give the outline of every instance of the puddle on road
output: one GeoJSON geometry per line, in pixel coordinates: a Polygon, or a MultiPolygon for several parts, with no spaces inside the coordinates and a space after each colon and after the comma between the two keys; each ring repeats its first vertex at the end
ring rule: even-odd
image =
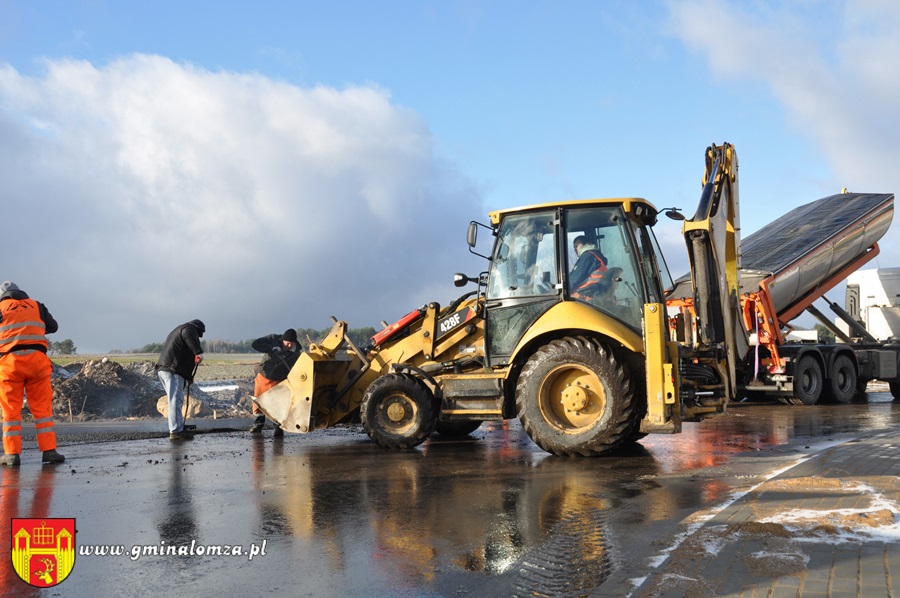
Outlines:
{"type": "Polygon", "coordinates": [[[867,403],[839,405],[791,406],[778,404],[746,403],[732,405],[726,414],[698,423],[685,423],[681,435],[651,435],[641,441],[657,461],[663,473],[678,473],[727,463],[734,454],[755,451],[761,451],[803,438],[824,439],[831,435],[890,428],[900,424],[900,404],[893,403],[893,397],[887,393],[869,393],[867,403]]]}
{"type": "MultiPolygon", "coordinates": [[[[624,482],[634,474],[635,458],[643,473],[652,473],[652,460],[645,450],[633,451],[621,468],[609,459],[558,459],[535,449],[516,425],[489,425],[473,439],[429,442],[420,451],[388,452],[367,443],[297,453],[265,442],[254,442],[251,460],[260,536],[276,527],[295,548],[301,545],[327,558],[326,570],[332,575],[370,578],[391,583],[393,595],[404,595],[403,588],[427,588],[441,585],[448,575],[473,575],[467,582],[477,587],[489,580],[528,594],[547,595],[586,591],[598,586],[612,569],[613,557],[607,543],[607,514],[616,502],[640,492],[640,485],[629,487],[624,482]]],[[[388,595],[373,588],[372,595],[388,595]]]]}
{"type": "Polygon", "coordinates": [[[490,424],[464,440],[432,439],[415,451],[386,451],[371,443],[361,431],[353,429],[273,440],[271,433],[254,439],[247,433],[201,435],[191,443],[176,448],[164,439],[68,446],[64,468],[36,469],[31,455],[20,472],[3,471],[2,516],[77,517],[79,543],[166,546],[267,543],[266,556],[253,560],[204,557],[120,559],[80,558],[67,585],[100,594],[116,592],[116,579],[136,579],[160,592],[209,593],[212,587],[238,595],[258,591],[289,592],[303,579],[303,591],[316,595],[412,596],[462,592],[476,595],[585,594],[601,584],[634,545],[651,540],[637,536],[649,527],[728,494],[733,489],[722,479],[675,475],[727,462],[735,453],[764,450],[796,440],[896,425],[900,410],[890,402],[868,404],[803,407],[776,405],[736,405],[727,416],[685,426],[683,435],[647,437],[640,443],[595,459],[556,458],[536,449],[516,422],[490,424]]]}

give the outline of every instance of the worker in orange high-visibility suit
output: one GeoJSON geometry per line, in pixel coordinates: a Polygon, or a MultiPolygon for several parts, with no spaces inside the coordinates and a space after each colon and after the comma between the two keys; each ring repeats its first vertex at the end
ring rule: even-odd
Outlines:
{"type": "Polygon", "coordinates": [[[32,299],[14,283],[5,280],[0,286],[0,405],[3,413],[2,436],[4,452],[2,464],[8,466],[19,466],[22,447],[22,411],[26,394],[30,412],[34,419],[38,446],[42,453],[42,461],[46,463],[61,463],[65,457],[56,451],[56,438],[53,426],[51,377],[52,365],[46,353],[49,344],[45,335],[58,331],[58,324],[43,304],[32,299]]]}

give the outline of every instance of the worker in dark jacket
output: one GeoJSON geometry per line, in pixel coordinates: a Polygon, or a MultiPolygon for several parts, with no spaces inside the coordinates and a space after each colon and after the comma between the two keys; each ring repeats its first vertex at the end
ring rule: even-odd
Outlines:
{"type": "Polygon", "coordinates": [[[190,439],[191,435],[184,427],[184,415],[183,411],[184,393],[188,385],[193,382],[195,367],[203,360],[200,339],[205,331],[205,325],[199,318],[178,326],[170,332],[163,344],[156,368],[159,377],[165,389],[168,399],[168,424],[170,432],[170,439],[175,440],[190,439]]]}
{"type": "Polygon", "coordinates": [[[573,247],[578,258],[570,274],[569,285],[571,296],[577,299],[589,299],[607,287],[609,281],[604,278],[607,271],[607,260],[597,245],[590,243],[586,236],[580,235],[573,240],[573,247]]]}
{"type": "MultiPolygon", "coordinates": [[[[300,354],[301,347],[299,343],[296,330],[288,329],[282,334],[271,334],[254,340],[250,345],[254,350],[266,354],[259,366],[254,387],[254,397],[258,397],[263,393],[287,378],[289,373],[300,354]]],[[[258,434],[262,432],[265,424],[265,416],[256,403],[253,402],[252,410],[256,417],[250,429],[251,433],[258,434]]],[[[283,436],[283,431],[280,427],[276,427],[274,436],[283,436]]]]}
{"type": "Polygon", "coordinates": [[[1,463],[6,466],[17,467],[21,464],[22,438],[22,412],[26,394],[30,411],[34,419],[38,447],[42,452],[42,463],[61,463],[65,457],[56,451],[57,446],[52,413],[52,388],[51,383],[52,363],[46,354],[49,343],[45,335],[58,331],[58,324],[43,304],[32,299],[13,282],[5,281],[0,286],[0,405],[3,417],[2,436],[4,454],[1,463]]]}

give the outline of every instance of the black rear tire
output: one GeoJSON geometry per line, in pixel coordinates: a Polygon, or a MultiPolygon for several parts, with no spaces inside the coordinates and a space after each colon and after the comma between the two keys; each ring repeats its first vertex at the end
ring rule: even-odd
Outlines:
{"type": "Polygon", "coordinates": [[[846,355],[839,355],[834,360],[830,377],[827,388],[829,396],[836,402],[845,404],[851,402],[856,392],[857,382],[857,376],[856,369],[851,359],[846,355]]]}
{"type": "Polygon", "coordinates": [[[810,355],[806,355],[800,359],[794,373],[794,396],[800,400],[804,405],[814,405],[819,401],[824,383],[823,376],[821,367],[816,359],[810,355]]]}
{"type": "Polygon", "coordinates": [[[636,427],[638,414],[635,404],[631,382],[624,374],[624,369],[607,349],[595,341],[582,337],[568,337],[550,342],[532,355],[523,368],[519,378],[516,394],[516,403],[518,415],[527,434],[540,448],[557,455],[574,455],[593,456],[611,449],[639,433],[636,427]]]}
{"type": "Polygon", "coordinates": [[[438,411],[437,401],[427,386],[418,379],[408,375],[391,373],[384,375],[370,384],[361,400],[360,413],[362,425],[371,439],[380,445],[389,448],[412,448],[422,443],[435,429],[438,411]]]}

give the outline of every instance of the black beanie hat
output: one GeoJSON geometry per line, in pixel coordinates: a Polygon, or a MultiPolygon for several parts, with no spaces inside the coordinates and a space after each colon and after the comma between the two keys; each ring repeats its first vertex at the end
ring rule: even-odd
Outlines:
{"type": "Polygon", "coordinates": [[[282,340],[291,342],[299,345],[298,337],[297,333],[295,329],[287,329],[282,336],[282,340]]]}
{"type": "Polygon", "coordinates": [[[205,325],[200,319],[195,319],[188,322],[197,329],[198,335],[202,337],[206,329],[205,325]]]}

